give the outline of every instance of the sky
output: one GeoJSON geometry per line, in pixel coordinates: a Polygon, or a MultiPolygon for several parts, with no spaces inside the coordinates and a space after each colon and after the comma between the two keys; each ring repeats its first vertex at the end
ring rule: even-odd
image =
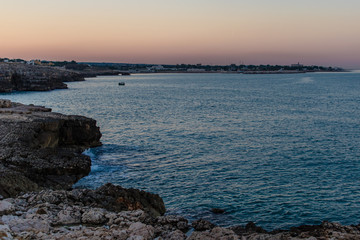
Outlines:
{"type": "Polygon", "coordinates": [[[299,62],[308,65],[335,66],[360,69],[360,0],[350,0],[219,0],[0,0],[0,57],[31,59],[134,63],[165,64],[197,63],[208,64],[290,64],[299,62]]]}

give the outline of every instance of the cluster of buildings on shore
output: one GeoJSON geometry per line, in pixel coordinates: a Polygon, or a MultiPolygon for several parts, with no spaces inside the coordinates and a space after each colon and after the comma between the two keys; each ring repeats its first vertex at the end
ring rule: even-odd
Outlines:
{"type": "Polygon", "coordinates": [[[179,72],[200,73],[270,73],[286,73],[309,72],[330,72],[328,71],[334,72],[345,71],[341,68],[336,67],[308,66],[298,63],[287,65],[243,65],[245,64],[238,65],[234,64],[228,65],[213,65],[191,64],[162,65],[144,64],[114,63],[107,63],[85,62],[80,63],[73,61],[69,62],[65,61],[55,61],[33,60],[28,61],[20,59],[16,59],[0,58],[0,62],[11,63],[21,63],[29,65],[63,67],[67,69],[82,70],[89,68],[95,68],[104,70],[114,70],[131,73],[175,73],[179,72]]]}
{"type": "Polygon", "coordinates": [[[29,65],[49,66],[53,66],[56,65],[52,62],[47,61],[43,61],[36,59],[27,61],[22,59],[14,59],[4,58],[0,58],[0,62],[9,63],[21,63],[29,65]]]}
{"type": "Polygon", "coordinates": [[[122,66],[122,69],[130,72],[131,73],[145,73],[178,72],[201,73],[219,72],[220,73],[285,73],[310,72],[333,71],[343,71],[343,69],[335,67],[311,66],[305,66],[299,63],[288,65],[248,65],[236,65],[234,64],[222,66],[202,65],[201,64],[191,65],[182,64],[180,65],[143,65],[145,64],[122,66]]]}

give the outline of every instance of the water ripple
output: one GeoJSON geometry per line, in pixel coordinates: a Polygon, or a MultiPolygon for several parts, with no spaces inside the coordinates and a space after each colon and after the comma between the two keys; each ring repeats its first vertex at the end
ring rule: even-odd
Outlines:
{"type": "Polygon", "coordinates": [[[25,103],[45,105],[61,113],[85,115],[97,119],[103,134],[103,146],[85,151],[92,159],[92,170],[89,176],[82,179],[76,186],[97,187],[107,182],[119,184],[125,187],[134,187],[157,193],[162,196],[170,213],[177,213],[193,219],[201,217],[222,225],[243,224],[251,220],[268,229],[283,228],[303,224],[317,224],[324,220],[338,221],[344,224],[357,224],[360,207],[360,130],[358,126],[360,117],[360,73],[348,74],[256,75],[188,74],[158,74],[91,78],[85,82],[69,83],[69,90],[58,90],[50,92],[41,92],[1,94],[1,97],[25,103]],[[215,207],[224,208],[227,212],[222,215],[213,214],[210,209],[215,207]],[[117,87],[118,81],[126,81],[126,87],[117,87]]]}

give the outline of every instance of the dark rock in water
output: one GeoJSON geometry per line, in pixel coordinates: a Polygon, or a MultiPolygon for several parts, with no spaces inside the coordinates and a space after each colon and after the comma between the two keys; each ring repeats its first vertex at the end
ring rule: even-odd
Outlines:
{"type": "Polygon", "coordinates": [[[150,193],[136,189],[127,189],[109,183],[94,191],[90,191],[86,192],[81,197],[81,201],[87,205],[101,207],[111,211],[137,210],[140,209],[144,210],[152,216],[156,217],[164,214],[166,210],[164,203],[162,199],[159,195],[150,193]]]}
{"type": "Polygon", "coordinates": [[[203,219],[198,219],[200,220],[197,220],[193,222],[192,223],[192,227],[197,231],[204,231],[213,229],[215,226],[216,225],[208,221],[203,219]]]}
{"type": "Polygon", "coordinates": [[[230,227],[229,229],[233,231],[240,237],[243,239],[272,239],[276,240],[289,239],[345,239],[347,240],[360,239],[360,225],[354,226],[344,226],[338,223],[324,222],[320,225],[304,225],[297,227],[293,227],[288,230],[276,230],[269,232],[266,231],[260,227],[256,226],[253,222],[249,222],[245,227],[241,226],[230,227]]]}
{"type": "Polygon", "coordinates": [[[230,229],[240,236],[244,235],[245,234],[251,234],[256,233],[258,234],[267,233],[267,231],[260,227],[256,226],[257,225],[253,222],[249,222],[245,227],[243,226],[235,226],[228,228],[230,229]]]}
{"type": "Polygon", "coordinates": [[[101,145],[100,140],[101,134],[95,120],[89,118],[78,116],[68,116],[57,113],[52,113],[51,109],[37,106],[29,105],[29,106],[11,102],[7,100],[0,100],[0,171],[1,175],[0,182],[0,194],[6,197],[14,196],[22,192],[33,191],[46,188],[59,189],[68,189],[81,178],[87,175],[90,171],[91,161],[89,157],[82,154],[85,149],[101,145]]]}
{"type": "Polygon", "coordinates": [[[210,211],[215,214],[221,214],[225,213],[225,210],[224,209],[216,208],[212,208],[210,211]]]}
{"type": "Polygon", "coordinates": [[[246,224],[245,229],[247,232],[264,233],[268,232],[262,228],[258,226],[255,226],[257,225],[253,222],[248,222],[250,223],[246,224]]]}
{"type": "Polygon", "coordinates": [[[183,232],[187,232],[190,228],[189,223],[188,225],[188,220],[180,216],[174,215],[168,215],[164,216],[161,216],[157,218],[155,222],[151,223],[156,226],[156,230],[159,232],[170,232],[174,231],[179,230],[183,232]]]}

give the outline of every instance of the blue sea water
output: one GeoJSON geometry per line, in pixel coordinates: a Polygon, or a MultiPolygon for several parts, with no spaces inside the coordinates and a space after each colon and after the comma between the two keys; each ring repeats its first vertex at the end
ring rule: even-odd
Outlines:
{"type": "Polygon", "coordinates": [[[60,113],[83,115],[96,119],[101,129],[103,146],[85,152],[92,157],[92,170],[89,176],[79,181],[75,187],[97,187],[107,182],[157,193],[163,198],[170,213],[180,214],[191,219],[204,218],[225,226],[243,224],[252,221],[267,229],[284,228],[304,224],[319,224],[322,220],[336,221],[346,224],[359,224],[360,197],[360,72],[354,73],[321,73],[269,75],[213,74],[155,74],[124,76],[112,76],[91,78],[84,82],[68,83],[69,89],[46,92],[19,92],[8,94],[0,94],[0,98],[6,98],[28,104],[45,105],[60,113]],[[226,213],[221,215],[212,214],[209,210],[214,207],[226,209],[226,213]],[[120,81],[126,82],[126,86],[117,86],[120,81]]]}

